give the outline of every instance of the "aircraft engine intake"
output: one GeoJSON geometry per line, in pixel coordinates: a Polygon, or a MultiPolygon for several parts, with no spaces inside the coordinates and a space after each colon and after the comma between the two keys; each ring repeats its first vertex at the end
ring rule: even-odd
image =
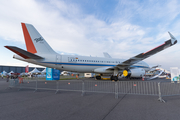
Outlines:
{"type": "Polygon", "coordinates": [[[135,78],[139,78],[145,75],[145,70],[142,68],[136,68],[134,69],[125,70],[124,69],[123,74],[125,77],[129,77],[132,78],[130,77],[135,78]]]}

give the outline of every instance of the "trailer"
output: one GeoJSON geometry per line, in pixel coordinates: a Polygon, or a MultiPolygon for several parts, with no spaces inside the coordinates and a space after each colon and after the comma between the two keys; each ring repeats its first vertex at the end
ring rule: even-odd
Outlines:
{"type": "Polygon", "coordinates": [[[89,78],[93,78],[95,75],[95,73],[84,73],[84,77],[89,78]]]}

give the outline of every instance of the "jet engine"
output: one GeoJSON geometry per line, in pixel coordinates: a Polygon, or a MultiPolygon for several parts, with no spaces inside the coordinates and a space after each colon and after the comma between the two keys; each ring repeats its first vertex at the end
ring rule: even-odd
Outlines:
{"type": "Polygon", "coordinates": [[[123,74],[125,77],[135,78],[139,78],[145,75],[145,70],[142,68],[137,68],[133,69],[125,70],[124,69],[123,74]]]}
{"type": "Polygon", "coordinates": [[[113,73],[113,70],[109,69],[113,67],[100,67],[102,68],[98,68],[93,71],[96,73],[102,73],[104,74],[109,73],[113,73]]]}

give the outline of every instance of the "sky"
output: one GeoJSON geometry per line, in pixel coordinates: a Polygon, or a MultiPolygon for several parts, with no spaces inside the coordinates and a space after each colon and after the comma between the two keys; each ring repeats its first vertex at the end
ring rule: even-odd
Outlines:
{"type": "Polygon", "coordinates": [[[5,48],[6,45],[15,46],[26,50],[24,38],[22,31],[21,22],[32,24],[55,51],[61,54],[72,54],[79,55],[103,57],[103,52],[107,52],[114,58],[127,59],[150,50],[164,43],[165,41],[170,39],[168,32],[169,31],[174,35],[177,40],[179,40],[177,44],[158,53],[144,60],[146,62],[151,66],[159,65],[168,70],[172,67],[180,67],[180,9],[180,1],[176,0],[136,0],[0,0],[0,50],[1,56],[0,61],[0,65],[35,66],[32,64],[27,63],[12,58],[14,53],[5,48]]]}

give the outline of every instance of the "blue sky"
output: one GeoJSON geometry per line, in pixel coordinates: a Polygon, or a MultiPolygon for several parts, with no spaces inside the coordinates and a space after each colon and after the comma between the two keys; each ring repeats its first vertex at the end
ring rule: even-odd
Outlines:
{"type": "MultiPolygon", "coordinates": [[[[2,46],[11,45],[26,49],[20,23],[23,22],[33,24],[40,33],[52,47],[55,51],[66,54],[79,54],[77,55],[96,56],[103,57],[103,52],[107,52],[114,58],[120,58],[127,59],[136,55],[147,51],[163,43],[169,39],[168,30],[180,41],[180,1],[176,0],[147,0],[145,1],[139,0],[87,0],[27,0],[10,0],[6,1],[1,1],[0,8],[0,17],[1,15],[0,24],[0,49],[2,58],[0,60],[0,65],[17,65],[26,66],[27,63],[12,59],[13,53],[2,46]]],[[[180,52],[179,41],[176,45],[161,52],[151,57],[144,60],[146,62],[150,65],[160,65],[164,68],[168,69],[171,67],[180,67],[180,52]]],[[[32,66],[34,65],[30,64],[28,65],[32,66]]]]}

